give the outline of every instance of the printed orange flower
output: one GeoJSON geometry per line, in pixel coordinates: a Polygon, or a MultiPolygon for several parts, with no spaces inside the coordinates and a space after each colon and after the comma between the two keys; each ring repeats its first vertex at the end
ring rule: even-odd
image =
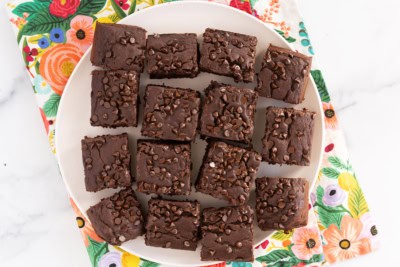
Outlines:
{"type": "Polygon", "coordinates": [[[335,112],[331,103],[322,102],[323,106],[325,121],[326,127],[329,129],[336,129],[337,125],[337,118],[335,112]]]}
{"type": "Polygon", "coordinates": [[[57,17],[66,18],[71,15],[75,13],[77,9],[80,4],[80,0],[53,0],[50,5],[49,8],[50,14],[57,17]]]}
{"type": "Polygon", "coordinates": [[[45,80],[51,87],[55,93],[61,95],[68,80],[72,72],[76,65],[79,61],[83,54],[83,52],[76,46],[72,44],[59,44],[47,50],[43,55],[40,64],[40,73],[45,80]]]}
{"type": "Polygon", "coordinates": [[[67,31],[67,38],[68,42],[73,44],[79,47],[84,52],[88,49],[91,44],[92,44],[94,35],[93,22],[93,18],[92,18],[88,16],[79,15],[72,19],[70,24],[71,28],[71,29],[67,31]]]}
{"type": "Polygon", "coordinates": [[[363,229],[363,225],[361,221],[352,218],[348,215],[343,217],[339,230],[336,225],[332,224],[328,228],[323,234],[323,235],[327,242],[327,244],[323,246],[323,248],[326,259],[329,263],[334,263],[334,262],[348,259],[371,252],[371,246],[369,238],[361,238],[360,235],[363,229]]]}
{"type": "Polygon", "coordinates": [[[201,267],[225,267],[226,265],[226,263],[224,262],[220,263],[211,265],[203,266],[201,267]]]}
{"type": "Polygon", "coordinates": [[[303,227],[295,230],[293,234],[292,240],[293,244],[292,249],[293,253],[301,260],[307,260],[311,259],[313,255],[322,253],[321,246],[322,246],[318,230],[319,229],[303,227]]]}
{"type": "Polygon", "coordinates": [[[98,242],[103,242],[103,241],[95,232],[93,228],[90,223],[84,217],[79,209],[76,205],[72,198],[70,198],[70,202],[75,213],[77,217],[76,218],[77,224],[79,228],[84,241],[86,248],[89,244],[88,237],[98,242]]]}

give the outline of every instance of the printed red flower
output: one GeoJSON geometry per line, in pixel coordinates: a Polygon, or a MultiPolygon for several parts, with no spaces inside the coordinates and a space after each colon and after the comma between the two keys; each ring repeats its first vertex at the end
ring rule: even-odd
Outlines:
{"type": "Polygon", "coordinates": [[[26,61],[30,62],[34,61],[34,56],[37,56],[38,54],[38,50],[35,48],[31,49],[29,46],[25,46],[23,49],[23,50],[25,54],[26,61]]]}
{"type": "Polygon", "coordinates": [[[264,249],[268,246],[269,242],[269,240],[265,240],[265,241],[260,244],[261,245],[256,246],[256,250],[257,249],[261,247],[263,249],[264,249]]]}
{"type": "Polygon", "coordinates": [[[50,14],[51,14],[57,17],[66,18],[71,15],[75,13],[77,9],[80,4],[80,0],[53,0],[49,7],[50,14]]]}
{"type": "Polygon", "coordinates": [[[233,7],[246,12],[252,15],[252,8],[249,1],[247,0],[231,0],[230,4],[229,5],[233,7]]]}
{"type": "Polygon", "coordinates": [[[40,111],[41,117],[43,121],[47,135],[49,131],[49,124],[50,124],[46,117],[46,115],[44,113],[43,109],[40,108],[40,111]]]}
{"type": "Polygon", "coordinates": [[[123,10],[128,10],[129,8],[129,4],[126,2],[129,0],[114,0],[114,2],[118,4],[123,10]]]}

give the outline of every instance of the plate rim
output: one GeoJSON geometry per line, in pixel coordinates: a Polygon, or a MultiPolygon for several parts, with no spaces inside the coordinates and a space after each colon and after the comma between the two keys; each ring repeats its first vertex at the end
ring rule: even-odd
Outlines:
{"type": "MultiPolygon", "coordinates": [[[[159,4],[147,7],[129,15],[117,22],[116,24],[122,24],[132,16],[135,16],[139,13],[147,12],[154,9],[165,8],[165,6],[177,5],[190,5],[195,4],[207,6],[217,6],[224,9],[230,10],[230,12],[234,12],[241,16],[244,16],[269,29],[275,37],[282,40],[286,44],[287,48],[293,51],[297,51],[291,46],[289,42],[276,32],[272,26],[262,21],[248,13],[225,4],[199,0],[178,0],[178,1],[159,4]]],[[[55,154],[59,169],[65,186],[70,197],[78,208],[82,215],[89,221],[85,211],[83,211],[81,206],[76,200],[75,194],[72,191],[65,177],[60,157],[60,153],[57,153],[58,149],[60,146],[57,136],[57,132],[59,131],[60,123],[56,123],[55,130],[55,154]]],[[[74,79],[78,72],[78,68],[82,65],[84,60],[90,55],[93,45],[90,46],[85,53],[84,53],[75,67],[65,86],[62,94],[64,94],[68,91],[72,90],[70,85],[74,79]]],[[[321,140],[322,138],[317,166],[321,166],[323,155],[323,146],[326,132],[325,127],[325,121],[322,115],[320,119],[321,127],[321,140]]],[[[311,82],[318,99],[318,107],[320,114],[324,115],[322,101],[318,91],[318,89],[310,72],[308,82],[311,82]]],[[[311,189],[315,187],[318,175],[318,170],[314,175],[314,176],[310,185],[310,190],[308,198],[310,199],[311,189]]],[[[263,238],[260,242],[252,244],[254,248],[263,242],[271,237],[272,233],[263,238]]],[[[221,263],[224,261],[204,261],[205,266],[221,263]]],[[[57,112],[56,121],[62,121],[62,112],[57,112]]],[[[174,263],[175,266],[197,266],[199,265],[174,263]]],[[[60,111],[64,105],[64,99],[62,96],[59,105],[59,109],[60,111]]],[[[156,260],[147,258],[148,260],[156,261],[158,263],[165,264],[156,260]]],[[[140,255],[134,254],[142,258],[146,258],[140,255]]]]}

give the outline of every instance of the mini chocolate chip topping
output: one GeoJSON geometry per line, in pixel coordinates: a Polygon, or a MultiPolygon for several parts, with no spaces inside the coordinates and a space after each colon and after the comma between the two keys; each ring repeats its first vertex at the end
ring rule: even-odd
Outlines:
{"type": "Polygon", "coordinates": [[[256,90],[261,96],[284,101],[289,103],[296,104],[300,103],[303,101],[310,71],[312,58],[297,52],[282,48],[270,45],[264,57],[261,70],[258,76],[258,83],[256,90]]]}
{"type": "Polygon", "coordinates": [[[311,153],[311,145],[313,133],[315,113],[305,110],[297,110],[289,108],[281,108],[269,107],[267,108],[266,125],[266,131],[263,140],[263,145],[262,156],[264,160],[272,164],[282,164],[306,166],[310,165],[311,153]]]}
{"type": "Polygon", "coordinates": [[[265,177],[256,179],[256,211],[258,224],[261,230],[271,230],[276,229],[289,230],[307,225],[308,219],[308,201],[309,185],[307,179],[301,178],[270,178],[265,177]]]}
{"type": "Polygon", "coordinates": [[[149,202],[149,208],[146,229],[147,230],[145,238],[146,245],[158,247],[166,247],[175,249],[194,250],[197,248],[198,234],[200,222],[200,204],[196,201],[173,201],[158,199],[151,199],[149,202]]]}
{"type": "Polygon", "coordinates": [[[139,193],[140,192],[149,194],[153,193],[165,195],[190,195],[190,172],[191,164],[190,143],[180,143],[144,140],[138,140],[137,158],[137,178],[136,180],[139,193]]]}
{"type": "Polygon", "coordinates": [[[140,205],[132,188],[128,188],[123,190],[122,190],[108,198],[103,199],[97,204],[91,207],[87,212],[87,214],[96,233],[103,239],[112,245],[121,245],[123,242],[134,239],[143,234],[143,217],[140,209],[140,205]]]}
{"type": "Polygon", "coordinates": [[[200,106],[200,96],[199,92],[193,90],[154,85],[147,85],[145,93],[144,118],[142,128],[142,135],[155,138],[167,140],[186,141],[193,141],[196,135],[196,132],[198,120],[198,113],[200,106]]]}
{"type": "Polygon", "coordinates": [[[92,138],[86,137],[81,141],[82,149],[82,156],[84,168],[86,190],[92,192],[96,192],[106,188],[126,187],[131,185],[130,162],[130,155],[129,151],[121,149],[122,145],[128,147],[128,138],[127,134],[122,134],[120,135],[109,135],[99,136],[92,138]]]}
{"type": "Polygon", "coordinates": [[[218,141],[210,141],[207,147],[203,162],[196,185],[196,189],[201,192],[218,198],[227,200],[234,205],[239,205],[244,204],[248,201],[250,194],[250,190],[254,183],[254,179],[261,161],[261,157],[257,152],[243,148],[231,145],[218,141]]]}
{"type": "Polygon", "coordinates": [[[207,28],[203,36],[203,41],[200,52],[201,56],[200,61],[200,66],[201,70],[221,75],[233,77],[236,82],[252,82],[255,74],[254,66],[255,62],[255,56],[257,41],[257,37],[242,34],[219,30],[207,28]]]}
{"type": "Polygon", "coordinates": [[[207,208],[203,210],[203,216],[201,229],[202,233],[202,237],[201,242],[202,246],[201,253],[201,259],[205,261],[213,260],[230,261],[253,261],[253,223],[253,210],[248,206],[231,206],[233,207],[213,208],[207,208]]]}
{"type": "Polygon", "coordinates": [[[223,84],[213,81],[205,90],[205,100],[203,103],[202,113],[200,123],[200,131],[203,136],[218,138],[249,143],[251,141],[254,129],[254,118],[256,109],[257,95],[253,90],[245,88],[239,88],[229,85],[223,84]]]}

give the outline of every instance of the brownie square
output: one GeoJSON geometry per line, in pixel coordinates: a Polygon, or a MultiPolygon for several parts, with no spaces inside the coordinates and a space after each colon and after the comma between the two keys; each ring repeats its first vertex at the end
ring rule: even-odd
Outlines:
{"type": "Polygon", "coordinates": [[[89,208],[87,212],[88,217],[97,235],[112,245],[121,245],[122,243],[136,238],[144,233],[144,222],[141,210],[140,205],[132,188],[127,188],[116,193],[110,197],[102,199],[99,203],[89,208]]]}
{"type": "Polygon", "coordinates": [[[144,140],[139,140],[137,148],[137,162],[136,166],[137,172],[137,177],[136,179],[138,192],[149,194],[151,193],[167,195],[189,195],[191,190],[190,180],[191,162],[190,143],[179,143],[144,140]]]}
{"type": "Polygon", "coordinates": [[[201,229],[202,237],[201,260],[206,261],[236,261],[251,262],[254,260],[253,251],[253,211],[248,205],[243,206],[214,208],[207,208],[203,210],[202,223],[201,229]]]}
{"type": "Polygon", "coordinates": [[[96,26],[91,54],[91,61],[93,65],[114,70],[133,70],[140,73],[143,71],[145,55],[146,37],[146,31],[142,28],[135,26],[120,24],[105,24],[97,22],[96,26]]]}
{"type": "Polygon", "coordinates": [[[250,191],[254,184],[254,179],[261,161],[261,157],[257,152],[218,141],[212,141],[208,144],[196,185],[197,191],[210,195],[216,198],[227,200],[234,205],[241,205],[246,203],[249,199],[250,191]]]}
{"type": "Polygon", "coordinates": [[[258,76],[258,83],[256,90],[261,96],[284,101],[288,103],[297,104],[303,102],[306,89],[311,66],[312,58],[297,52],[282,48],[270,45],[265,55],[262,63],[262,67],[258,76]]]}
{"type": "Polygon", "coordinates": [[[271,178],[263,177],[256,179],[256,212],[258,225],[261,230],[289,230],[307,225],[308,221],[308,207],[309,203],[308,199],[309,195],[309,184],[306,178],[271,178]]]}
{"type": "Polygon", "coordinates": [[[200,127],[200,131],[201,135],[211,137],[225,139],[235,141],[250,143],[252,138],[254,127],[254,121],[257,99],[258,98],[257,94],[254,90],[246,88],[241,88],[212,81],[210,85],[205,90],[205,101],[203,102],[200,127]]]}
{"type": "Polygon", "coordinates": [[[106,135],[94,137],[95,138],[86,137],[81,141],[82,149],[82,154],[84,169],[86,190],[90,192],[96,192],[106,188],[110,188],[127,187],[131,185],[130,160],[130,155],[128,145],[128,135],[126,133],[118,135],[106,135]]]}
{"type": "Polygon", "coordinates": [[[139,74],[133,71],[126,71],[122,70],[118,71],[106,71],[96,70],[92,72],[91,114],[90,122],[92,126],[112,127],[110,128],[120,127],[137,126],[138,120],[138,101],[139,79],[139,74]]]}
{"type": "Polygon", "coordinates": [[[152,79],[171,78],[180,78],[187,77],[192,78],[196,77],[199,71],[198,62],[197,34],[192,33],[186,33],[182,34],[157,34],[148,36],[146,49],[147,55],[147,71],[152,79]]]}
{"type": "Polygon", "coordinates": [[[200,69],[203,71],[231,77],[233,77],[236,82],[252,82],[254,78],[255,72],[254,68],[257,39],[256,37],[227,31],[207,28],[203,36],[203,40],[200,51],[201,56],[200,61],[200,69]]]}
{"type": "Polygon", "coordinates": [[[167,140],[186,141],[192,141],[195,139],[200,106],[200,95],[197,91],[189,89],[173,88],[165,86],[155,85],[148,85],[145,91],[144,117],[141,131],[143,136],[167,140]]]}
{"type": "Polygon", "coordinates": [[[310,165],[312,139],[313,135],[315,113],[305,110],[307,109],[297,110],[290,108],[284,108],[268,107],[266,115],[266,126],[265,135],[262,141],[263,145],[262,154],[263,160],[273,164],[282,164],[306,166],[310,165]]]}
{"type": "Polygon", "coordinates": [[[149,202],[148,214],[146,226],[145,244],[149,246],[187,250],[196,250],[198,241],[200,220],[200,205],[198,201],[179,201],[156,199],[151,199],[149,202]]]}

